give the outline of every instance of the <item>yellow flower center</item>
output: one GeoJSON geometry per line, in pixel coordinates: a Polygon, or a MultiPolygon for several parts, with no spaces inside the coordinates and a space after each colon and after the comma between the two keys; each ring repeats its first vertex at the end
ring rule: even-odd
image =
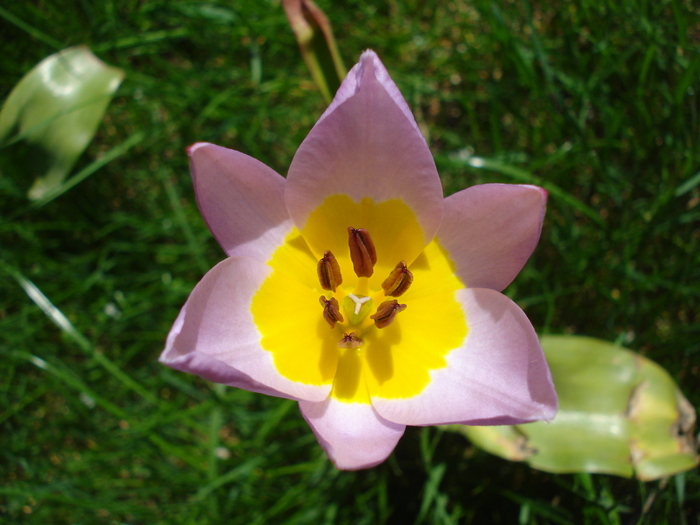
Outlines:
{"type": "Polygon", "coordinates": [[[431,381],[430,371],[445,367],[447,354],[462,344],[468,332],[465,314],[456,297],[456,292],[464,287],[454,273],[454,266],[435,238],[426,247],[422,230],[413,212],[403,201],[396,199],[375,203],[369,198],[356,202],[346,195],[329,196],[312,214],[301,231],[294,229],[268,261],[272,271],[253,298],[251,309],[254,322],[262,335],[261,346],[269,352],[279,373],[291,380],[312,385],[333,384],[331,395],[342,401],[369,403],[370,397],[407,398],[420,394],[431,381]]]}

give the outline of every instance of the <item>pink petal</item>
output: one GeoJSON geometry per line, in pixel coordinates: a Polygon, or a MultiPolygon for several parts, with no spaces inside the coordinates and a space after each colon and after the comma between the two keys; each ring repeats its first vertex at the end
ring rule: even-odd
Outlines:
{"type": "Polygon", "coordinates": [[[447,366],[431,372],[431,382],[421,394],[407,399],[387,399],[372,397],[372,404],[381,416],[395,423],[410,425],[428,425],[458,423],[474,425],[495,425],[516,424],[540,420],[550,420],[556,415],[557,399],[550,373],[537,337],[532,326],[522,310],[509,299],[498,292],[488,289],[465,289],[458,292],[458,299],[465,310],[469,332],[463,345],[447,355],[447,366]]]}
{"type": "Polygon", "coordinates": [[[311,427],[319,442],[337,468],[345,470],[354,470],[372,467],[384,461],[392,452],[405,430],[405,425],[395,424],[385,420],[368,404],[342,402],[330,396],[326,401],[318,403],[300,401],[299,405],[303,416],[311,427]]]}
{"type": "Polygon", "coordinates": [[[244,255],[266,261],[292,227],[284,201],[285,179],[262,163],[242,153],[208,143],[197,143],[189,148],[192,175],[199,208],[214,236],[228,255],[244,255]]]}
{"type": "Polygon", "coordinates": [[[329,106],[317,122],[317,124],[329,115],[340,105],[357,92],[362,74],[360,70],[367,61],[372,62],[375,68],[375,75],[386,91],[413,126],[418,133],[421,133],[415,121],[413,114],[405,101],[398,88],[390,77],[385,67],[374,51],[370,50],[366,50],[360,57],[360,62],[351,69],[336,93],[334,98],[329,106]]]}
{"type": "Polygon", "coordinates": [[[266,264],[247,257],[233,257],[224,260],[208,272],[196,286],[182,309],[169,334],[165,349],[160,357],[161,362],[176,369],[198,375],[209,380],[254,391],[297,400],[321,401],[330,394],[331,385],[312,385],[294,382],[279,374],[273,363],[272,355],[261,347],[261,336],[252,319],[251,310],[251,299],[271,270],[266,264]]]}
{"type": "MultiPolygon", "coordinates": [[[[296,153],[289,170],[285,196],[288,210],[296,225],[302,228],[310,214],[330,195],[346,194],[356,203],[367,197],[376,202],[392,199],[401,199],[413,210],[422,228],[425,243],[432,239],[441,221],[443,201],[441,184],[429,149],[402,97],[375,53],[368,51],[361,56],[360,62],[348,74],[330,107],[311,131],[296,153]]],[[[308,239],[314,253],[322,253],[325,248],[308,239]]]]}
{"type": "Polygon", "coordinates": [[[502,184],[485,184],[471,187],[445,198],[443,222],[437,234],[439,242],[448,252],[456,267],[456,272],[466,287],[473,288],[489,288],[500,291],[512,282],[534,250],[540,237],[547,196],[547,191],[535,186],[502,184]]]}

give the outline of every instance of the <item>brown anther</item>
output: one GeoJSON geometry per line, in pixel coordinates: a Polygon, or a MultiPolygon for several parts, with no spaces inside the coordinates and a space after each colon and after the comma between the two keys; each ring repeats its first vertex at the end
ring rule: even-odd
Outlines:
{"type": "Polygon", "coordinates": [[[357,348],[363,345],[363,341],[356,332],[351,332],[347,333],[344,333],[342,339],[338,342],[337,346],[341,348],[357,348]]]}
{"type": "Polygon", "coordinates": [[[325,251],[324,255],[319,261],[317,267],[317,273],[322,289],[329,290],[335,292],[337,287],[342,283],[342,278],[339,264],[331,251],[325,251]]]}
{"type": "Polygon", "coordinates": [[[357,229],[348,226],[348,231],[349,237],[348,241],[351,259],[353,263],[354,271],[358,277],[370,277],[373,273],[373,267],[377,260],[376,251],[372,240],[368,231],[362,228],[357,229]]]}
{"type": "Polygon", "coordinates": [[[413,281],[413,275],[407,267],[405,261],[400,261],[383,282],[382,287],[386,296],[398,297],[407,291],[413,281]]]}
{"type": "Polygon", "coordinates": [[[327,300],[324,295],[319,298],[320,303],[323,307],[323,317],[329,324],[331,328],[334,328],[336,323],[345,321],[341,313],[340,313],[338,301],[334,298],[327,300]]]}
{"type": "Polygon", "coordinates": [[[383,301],[379,306],[376,313],[369,317],[374,320],[376,328],[385,328],[391,324],[398,313],[406,309],[407,305],[403,304],[399,304],[397,300],[383,301]]]}

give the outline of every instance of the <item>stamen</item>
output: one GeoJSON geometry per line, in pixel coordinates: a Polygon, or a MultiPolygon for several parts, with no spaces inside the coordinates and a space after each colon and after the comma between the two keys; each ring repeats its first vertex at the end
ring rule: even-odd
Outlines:
{"type": "Polygon", "coordinates": [[[354,314],[357,315],[359,314],[363,304],[364,304],[370,300],[371,298],[367,296],[365,297],[359,297],[353,294],[349,294],[348,296],[354,303],[355,304],[354,309],[354,314]]]}
{"type": "Polygon", "coordinates": [[[319,261],[317,267],[317,273],[322,289],[335,292],[337,287],[342,283],[342,278],[339,264],[331,251],[327,250],[319,261]]]}
{"type": "Polygon", "coordinates": [[[407,305],[403,304],[399,304],[397,300],[391,300],[380,303],[376,313],[369,317],[374,320],[376,328],[385,328],[391,324],[398,313],[406,309],[407,305]]]}
{"type": "Polygon", "coordinates": [[[357,348],[363,345],[363,341],[356,332],[351,332],[347,333],[344,333],[342,339],[338,342],[337,346],[341,348],[357,348]]]}
{"type": "Polygon", "coordinates": [[[331,328],[334,328],[336,323],[345,321],[341,313],[340,313],[338,301],[334,298],[327,300],[324,295],[319,298],[320,303],[323,307],[323,317],[329,324],[331,328]]]}
{"type": "Polygon", "coordinates": [[[355,273],[359,277],[370,277],[373,273],[373,267],[377,260],[376,251],[372,240],[368,231],[362,228],[356,229],[357,228],[348,227],[350,255],[352,260],[355,273]]]}
{"type": "Polygon", "coordinates": [[[391,296],[396,297],[400,296],[407,291],[413,281],[413,275],[407,267],[405,261],[400,261],[382,284],[382,287],[386,296],[391,296]]]}

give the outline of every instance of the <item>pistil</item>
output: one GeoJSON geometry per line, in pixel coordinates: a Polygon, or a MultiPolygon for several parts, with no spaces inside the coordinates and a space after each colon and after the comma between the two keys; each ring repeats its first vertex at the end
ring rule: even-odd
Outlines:
{"type": "Polygon", "coordinates": [[[362,325],[364,320],[372,310],[373,301],[372,301],[371,297],[361,295],[357,293],[349,294],[342,300],[342,307],[348,319],[348,325],[358,327],[362,325]]]}
{"type": "Polygon", "coordinates": [[[359,297],[353,294],[349,294],[348,297],[355,303],[354,310],[354,315],[358,315],[363,305],[372,299],[369,296],[359,297]]]}

